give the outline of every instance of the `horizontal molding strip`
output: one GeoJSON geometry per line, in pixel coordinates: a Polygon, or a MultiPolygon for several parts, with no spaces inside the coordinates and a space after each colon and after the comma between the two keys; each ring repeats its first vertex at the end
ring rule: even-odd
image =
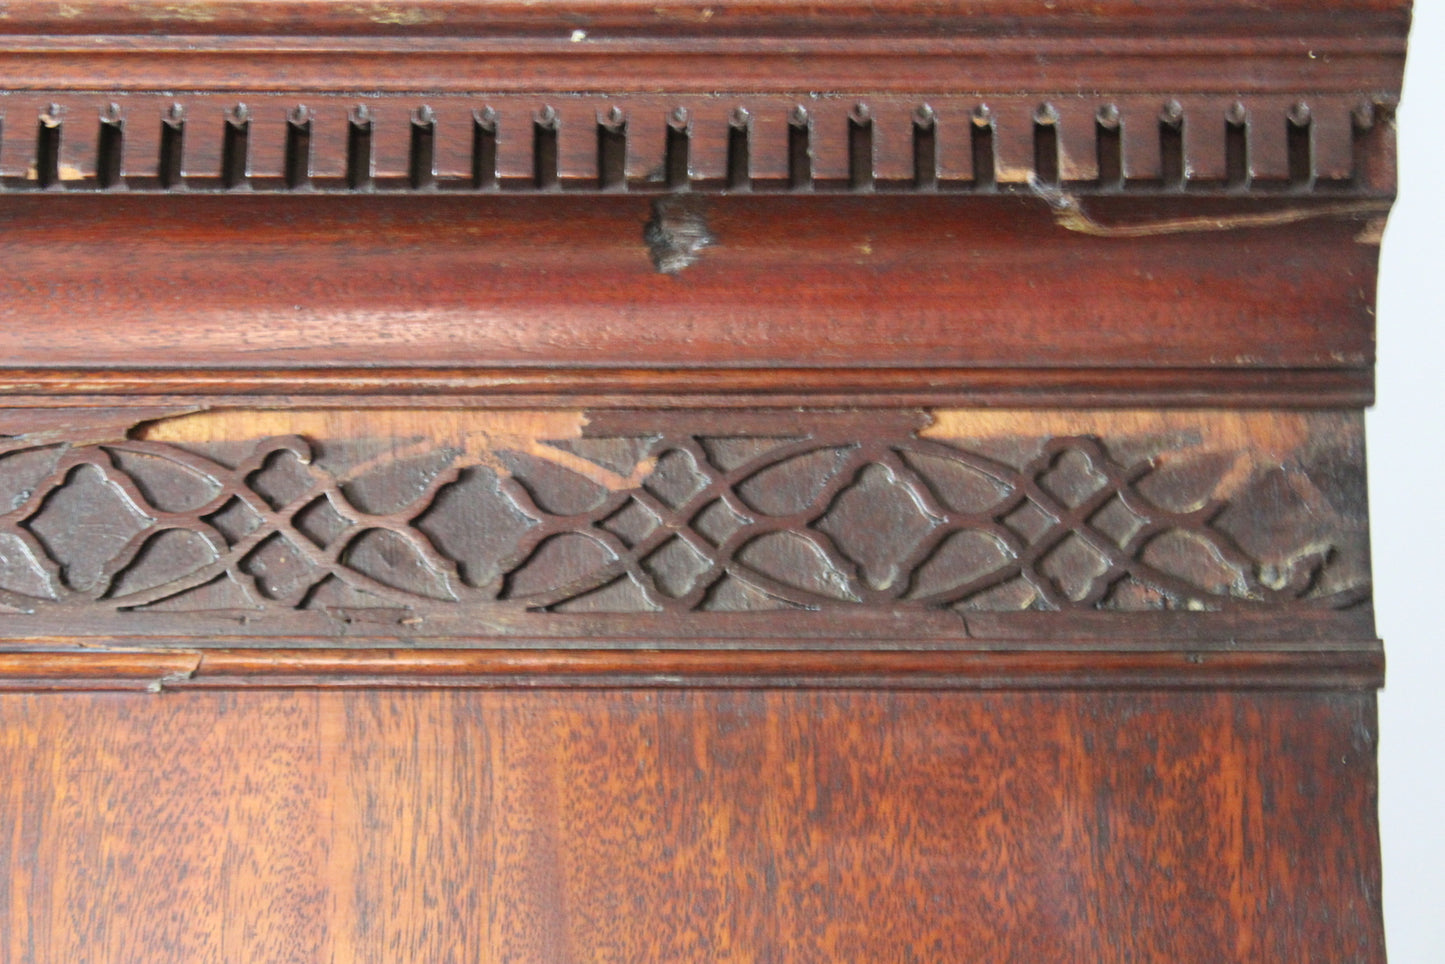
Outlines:
{"type": "Polygon", "coordinates": [[[802,36],[764,28],[735,35],[642,33],[617,36],[576,27],[553,16],[553,26],[542,35],[495,33],[491,36],[350,38],[310,36],[0,36],[0,87],[15,89],[219,90],[300,88],[310,90],[520,90],[539,87],[562,91],[633,89],[708,92],[724,77],[730,87],[762,92],[793,89],[958,90],[1154,90],[1163,75],[1179,90],[1204,92],[1383,91],[1399,88],[1406,31],[1397,23],[1351,35],[1300,25],[1255,35],[1255,24],[1203,35],[1167,31],[1163,25],[1135,25],[1133,31],[1036,38],[992,34],[919,35],[915,21],[902,31],[860,36],[856,30],[802,36]]]}
{"type": "Polygon", "coordinates": [[[673,369],[492,369],[338,368],[205,370],[201,369],[0,369],[0,407],[22,408],[48,406],[192,408],[254,406],[261,395],[268,405],[349,408],[407,405],[436,409],[482,405],[500,408],[636,408],[640,403],[670,408],[748,408],[758,404],[869,407],[993,404],[1018,407],[1125,406],[1193,407],[1201,404],[1285,408],[1355,408],[1373,404],[1372,369],[1158,369],[750,368],[673,369]]]}
{"type": "Polygon", "coordinates": [[[1165,688],[1374,689],[1383,682],[1383,655],[1378,643],[1366,642],[1351,650],[1286,652],[916,652],[716,651],[508,650],[424,650],[390,651],[260,649],[131,651],[108,650],[7,652],[0,655],[0,690],[186,689],[190,688],[466,686],[509,688],[564,687],[692,688],[700,687],[763,688],[1092,689],[1165,688]]]}
{"type": "Polygon", "coordinates": [[[1046,37],[1150,31],[1215,34],[1235,28],[1256,36],[1312,30],[1348,36],[1403,31],[1408,25],[1408,5],[1392,0],[1276,0],[1268,6],[1219,0],[1154,0],[1145,9],[1130,0],[1078,0],[1003,8],[966,0],[888,0],[882,3],[859,0],[820,0],[800,9],[790,5],[716,4],[706,0],[563,0],[540,6],[527,0],[412,0],[403,8],[388,2],[335,3],[330,0],[214,0],[203,5],[145,0],[118,5],[110,0],[74,0],[61,6],[48,0],[15,0],[6,4],[5,34],[179,34],[208,36],[298,34],[356,37],[409,37],[554,33],[560,24],[574,24],[600,34],[643,31],[650,35],[685,36],[705,32],[771,34],[817,33],[878,35],[896,32],[925,20],[939,31],[966,34],[989,34],[1026,29],[1030,36],[1046,37]]]}

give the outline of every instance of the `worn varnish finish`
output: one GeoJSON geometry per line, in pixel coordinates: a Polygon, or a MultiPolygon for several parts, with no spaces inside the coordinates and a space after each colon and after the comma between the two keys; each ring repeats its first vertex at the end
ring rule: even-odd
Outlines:
{"type": "Polygon", "coordinates": [[[1379,945],[1378,868],[1354,834],[1374,834],[1374,703],[1371,694],[1149,694],[395,692],[391,691],[0,697],[0,763],[4,768],[0,946],[11,961],[504,960],[542,964],[590,961],[1365,961],[1379,945]]]}
{"type": "Polygon", "coordinates": [[[1374,693],[1384,669],[1372,608],[1361,409],[1373,398],[1373,293],[1379,242],[1395,186],[1394,122],[1409,10],[1401,0],[979,0],[788,3],[455,1],[20,2],[0,16],[0,786],[0,961],[46,962],[395,961],[1326,962],[1383,962],[1374,793],[1374,693]]]}

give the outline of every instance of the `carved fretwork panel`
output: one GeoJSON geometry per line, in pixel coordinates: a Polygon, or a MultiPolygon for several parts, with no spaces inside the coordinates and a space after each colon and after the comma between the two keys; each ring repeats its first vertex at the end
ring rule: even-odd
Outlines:
{"type": "MultiPolygon", "coordinates": [[[[217,619],[273,627],[324,617],[336,632],[415,636],[455,633],[459,619],[526,616],[527,626],[546,626],[545,616],[645,617],[684,635],[759,613],[809,614],[839,628],[857,611],[1038,614],[1061,611],[1284,614],[1349,609],[1370,597],[1358,421],[1346,415],[1096,412],[1049,416],[968,410],[884,414],[511,412],[383,409],[376,411],[227,411],[177,415],[115,431],[85,424],[9,437],[0,456],[0,593],[11,635],[82,614],[100,632],[143,632],[155,622],[205,633],[217,619]]],[[[504,620],[481,628],[482,637],[507,637],[521,630],[504,620]]]]}

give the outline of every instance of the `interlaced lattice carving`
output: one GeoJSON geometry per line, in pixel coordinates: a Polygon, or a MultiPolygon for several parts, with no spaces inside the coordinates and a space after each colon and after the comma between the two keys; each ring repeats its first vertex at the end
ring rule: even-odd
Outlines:
{"type": "Polygon", "coordinates": [[[418,608],[475,605],[603,612],[873,607],[1018,609],[1141,608],[1221,609],[1254,604],[1350,605],[1364,597],[1365,587],[1317,592],[1329,546],[1304,547],[1283,567],[1252,558],[1215,521],[1227,504],[1213,500],[1176,512],[1145,496],[1139,486],[1151,463],[1120,464],[1095,437],[1054,438],[1022,467],[932,439],[754,438],[661,435],[635,440],[636,476],[609,488],[577,472],[575,454],[553,461],[521,454],[508,465],[437,447],[432,467],[416,475],[386,511],[366,511],[352,486],[382,465],[328,466],[299,435],[264,439],[237,465],[158,441],[27,446],[14,439],[0,454],[11,506],[0,515],[0,606],[23,613],[57,605],[137,612],[190,598],[189,608],[306,608],[325,596],[349,604],[418,608]],[[467,535],[452,516],[459,512],[489,527],[487,539],[467,535]],[[560,477],[578,488],[566,499],[556,493],[560,477]]]}

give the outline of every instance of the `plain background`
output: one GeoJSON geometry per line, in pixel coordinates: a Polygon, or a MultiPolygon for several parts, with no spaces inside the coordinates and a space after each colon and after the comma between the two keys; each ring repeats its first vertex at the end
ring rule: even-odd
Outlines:
{"type": "Polygon", "coordinates": [[[1399,113],[1401,190],[1383,241],[1378,314],[1379,353],[1377,407],[1367,417],[1376,605],[1379,631],[1386,642],[1387,684],[1381,696],[1380,803],[1384,865],[1384,907],[1391,964],[1445,964],[1445,650],[1438,624],[1445,594],[1445,339],[1445,127],[1440,113],[1445,92],[1445,0],[1417,0],[1402,106],[1399,113]]]}

